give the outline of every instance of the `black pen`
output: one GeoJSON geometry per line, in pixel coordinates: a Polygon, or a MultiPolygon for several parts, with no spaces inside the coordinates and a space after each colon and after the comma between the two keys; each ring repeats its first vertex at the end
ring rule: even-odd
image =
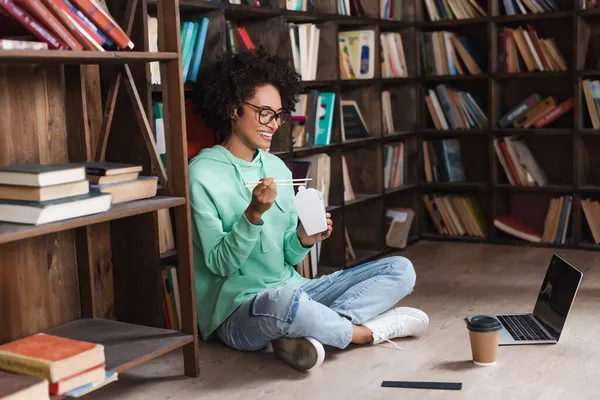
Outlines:
{"type": "Polygon", "coordinates": [[[382,387],[408,388],[423,389],[450,390],[462,390],[462,383],[446,382],[424,382],[402,381],[382,381],[382,387]]]}

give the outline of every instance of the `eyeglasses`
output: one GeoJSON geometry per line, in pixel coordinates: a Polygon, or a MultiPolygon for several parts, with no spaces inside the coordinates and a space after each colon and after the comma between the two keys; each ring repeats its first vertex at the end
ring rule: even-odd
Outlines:
{"type": "Polygon", "coordinates": [[[277,122],[279,126],[281,126],[286,123],[290,120],[290,112],[287,110],[283,110],[277,113],[271,109],[258,106],[252,104],[247,102],[243,102],[246,104],[256,110],[257,112],[259,122],[263,125],[268,125],[273,119],[277,118],[277,122]]]}

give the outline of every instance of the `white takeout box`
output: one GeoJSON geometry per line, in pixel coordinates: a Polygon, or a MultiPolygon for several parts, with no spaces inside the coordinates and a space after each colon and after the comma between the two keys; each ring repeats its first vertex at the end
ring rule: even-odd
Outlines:
{"type": "Polygon", "coordinates": [[[307,189],[303,186],[299,186],[298,191],[294,199],[294,204],[300,220],[307,235],[312,235],[323,232],[327,230],[326,211],[322,193],[316,189],[312,188],[307,189]]]}

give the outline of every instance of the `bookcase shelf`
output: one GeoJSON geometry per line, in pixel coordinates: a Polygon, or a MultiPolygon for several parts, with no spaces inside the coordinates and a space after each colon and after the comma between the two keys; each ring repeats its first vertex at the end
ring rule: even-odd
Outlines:
{"type": "Polygon", "coordinates": [[[0,64],[74,64],[78,65],[93,64],[122,64],[145,63],[156,61],[168,61],[177,60],[178,56],[175,52],[154,52],[132,51],[108,51],[104,52],[94,51],[76,51],[54,50],[13,50],[9,51],[0,51],[0,64]]]}
{"type": "Polygon", "coordinates": [[[90,225],[133,216],[182,205],[186,203],[185,198],[156,196],[152,198],[134,201],[113,205],[109,211],[78,218],[40,225],[27,225],[7,223],[0,222],[0,244],[31,238],[48,234],[90,225]]]}
{"type": "Polygon", "coordinates": [[[485,24],[490,21],[490,17],[480,17],[476,18],[470,18],[449,20],[433,21],[424,21],[417,24],[418,27],[427,29],[434,28],[441,28],[463,26],[485,24]]]}
{"type": "Polygon", "coordinates": [[[493,136],[518,135],[522,136],[533,135],[543,136],[546,135],[552,136],[555,135],[572,135],[575,133],[573,129],[563,128],[565,129],[557,128],[542,128],[538,129],[532,128],[518,129],[493,129],[493,136]]]}
{"type": "Polygon", "coordinates": [[[183,348],[182,370],[191,378],[199,375],[198,347],[191,240],[190,217],[183,82],[179,66],[181,57],[179,13],[180,4],[200,9],[215,7],[187,0],[159,0],[149,5],[147,0],[138,1],[106,0],[107,9],[135,45],[134,51],[94,51],[22,50],[0,51],[0,96],[10,101],[0,101],[2,141],[0,148],[0,165],[29,164],[60,164],[96,161],[136,164],[142,167],[142,176],[159,176],[159,195],[150,198],[113,204],[106,212],[39,225],[0,223],[0,307],[0,314],[6,316],[0,328],[0,345],[39,332],[105,344],[106,369],[123,372],[175,349],[183,348]],[[150,127],[153,88],[149,79],[150,65],[153,61],[160,64],[165,111],[164,120],[168,165],[164,167],[156,156],[157,144],[150,127]],[[161,268],[164,261],[177,266],[180,326],[166,331],[162,303],[161,268]],[[159,216],[163,210],[169,210],[175,225],[173,250],[160,255],[159,216]],[[147,40],[147,15],[149,7],[159,12],[162,39],[158,51],[150,51],[147,40]],[[25,299],[35,292],[35,302],[25,299]]]}
{"type": "Polygon", "coordinates": [[[569,77],[573,75],[573,73],[568,71],[546,71],[542,72],[537,71],[533,72],[528,72],[506,73],[499,73],[494,75],[494,78],[500,80],[525,79],[535,78],[538,79],[543,79],[564,78],[569,77]]]}
{"type": "Polygon", "coordinates": [[[193,336],[182,333],[178,331],[144,326],[116,321],[96,318],[83,318],[44,331],[45,333],[77,340],[88,341],[105,345],[106,369],[121,373],[185,345],[193,341],[193,336]]]}
{"type": "Polygon", "coordinates": [[[515,16],[505,15],[497,16],[492,18],[492,22],[499,24],[514,22],[529,22],[543,20],[547,20],[568,19],[574,16],[574,11],[560,11],[558,12],[553,12],[535,13],[516,15],[515,16]]]}
{"type": "Polygon", "coordinates": [[[556,185],[534,186],[515,186],[508,184],[498,184],[493,186],[499,191],[516,192],[527,192],[550,193],[560,193],[562,194],[572,192],[574,188],[572,186],[562,185],[556,185]]]}

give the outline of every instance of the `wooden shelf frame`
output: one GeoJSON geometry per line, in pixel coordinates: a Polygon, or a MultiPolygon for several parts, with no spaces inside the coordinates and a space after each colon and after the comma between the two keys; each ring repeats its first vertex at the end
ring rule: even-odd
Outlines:
{"type": "MultiPolygon", "coordinates": [[[[8,149],[0,150],[0,164],[81,162],[90,160],[127,162],[150,161],[145,173],[158,176],[161,194],[151,198],[112,205],[108,212],[37,226],[0,223],[0,258],[7,261],[0,264],[0,314],[12,316],[0,329],[0,343],[8,342],[39,331],[43,331],[107,344],[107,368],[122,372],[175,349],[182,348],[185,375],[192,377],[199,376],[199,356],[192,248],[183,81],[181,63],[179,0],[158,0],[155,5],[158,14],[160,43],[158,52],[144,51],[147,45],[138,31],[146,24],[147,0],[129,0],[125,2],[108,0],[109,8],[125,31],[141,50],[116,52],[68,51],[0,51],[1,80],[16,76],[7,88],[23,98],[38,92],[36,84],[45,84],[43,94],[59,115],[47,114],[64,125],[64,143],[45,133],[14,131],[14,135],[28,134],[32,142],[44,142],[46,135],[53,141],[41,151],[57,154],[52,158],[25,152],[19,159],[8,149]],[[154,310],[143,310],[161,304],[160,279],[160,256],[153,241],[157,238],[157,211],[171,209],[174,215],[177,259],[171,262],[177,264],[182,322],[181,331],[160,329],[163,315],[153,315],[154,310]],[[166,169],[160,160],[153,135],[147,97],[138,81],[140,68],[148,70],[148,62],[159,61],[161,69],[167,154],[166,169]],[[129,158],[114,160],[114,143],[131,136],[145,144],[138,154],[134,143],[127,150],[129,158]],[[44,274],[37,273],[37,255],[47,241],[55,244],[48,249],[49,265],[44,274]],[[124,131],[122,104],[130,101],[129,113],[134,112],[134,127],[140,136],[124,131]],[[43,310],[28,302],[22,304],[24,293],[36,292],[50,304],[43,310]],[[41,79],[21,64],[36,64],[44,71],[41,79]],[[136,281],[141,291],[133,302],[128,282],[136,281]],[[114,339],[125,340],[127,332],[135,333],[130,342],[115,347],[114,339]],[[53,274],[61,276],[60,289],[48,290],[55,285],[53,274]],[[123,361],[125,347],[133,356],[123,361]],[[136,248],[126,248],[131,242],[136,248]],[[17,282],[7,287],[6,282],[17,282]]],[[[0,101],[0,109],[10,108],[11,104],[0,101]]],[[[32,113],[26,118],[36,118],[32,113]]]]}
{"type": "MultiPolygon", "coordinates": [[[[377,191],[352,202],[344,202],[338,192],[332,210],[340,216],[336,222],[344,229],[347,211],[388,204],[387,199],[395,196],[400,204],[412,206],[416,213],[414,239],[440,239],[439,235],[429,233],[424,222],[428,217],[422,203],[422,195],[426,193],[447,192],[484,196],[490,202],[482,205],[490,232],[489,238],[451,238],[457,240],[506,244],[525,243],[500,237],[492,222],[493,217],[497,216],[499,199],[514,193],[529,193],[550,196],[573,194],[575,201],[571,229],[580,233],[582,225],[575,221],[582,215],[578,204],[581,194],[592,195],[600,193],[600,183],[583,186],[576,178],[582,167],[575,161],[581,150],[580,141],[600,136],[600,132],[578,126],[576,116],[572,126],[551,126],[541,129],[500,129],[496,126],[502,93],[496,87],[510,83],[537,81],[541,83],[557,80],[568,82],[571,88],[564,96],[574,96],[576,106],[571,112],[580,115],[582,108],[580,80],[586,77],[600,76],[600,70],[579,68],[577,61],[586,50],[578,46],[577,31],[585,19],[600,15],[598,10],[582,11],[573,6],[558,12],[509,16],[503,15],[502,0],[480,0],[489,16],[474,19],[428,22],[422,0],[410,2],[407,21],[387,21],[371,17],[348,17],[319,12],[311,13],[284,10],[258,10],[250,6],[231,6],[224,0],[221,10],[236,9],[235,17],[253,21],[281,16],[288,22],[308,22],[333,21],[336,26],[335,33],[348,27],[373,28],[377,32],[411,29],[416,32],[414,43],[408,43],[416,48],[416,57],[408,67],[417,72],[407,78],[383,79],[379,70],[372,80],[339,80],[339,73],[329,79],[303,82],[306,90],[312,88],[333,91],[339,96],[354,90],[374,88],[376,94],[388,88],[414,85],[417,89],[414,126],[407,135],[388,138],[382,134],[380,125],[375,130],[375,137],[357,142],[341,142],[336,136],[330,145],[310,148],[293,148],[290,140],[284,139],[271,151],[291,165],[298,158],[325,153],[336,159],[339,155],[369,147],[378,148],[390,142],[415,138],[419,150],[423,140],[447,137],[456,137],[466,141],[475,138],[481,141],[481,150],[484,154],[482,166],[486,171],[485,179],[474,182],[451,184],[425,182],[422,169],[423,157],[420,150],[416,158],[418,176],[404,187],[377,191]],[[529,140],[563,141],[573,151],[566,156],[570,161],[573,178],[558,184],[552,182],[544,187],[513,187],[501,181],[493,145],[494,138],[509,135],[519,135],[529,140]],[[497,30],[504,26],[529,24],[560,24],[573,27],[572,31],[564,32],[559,29],[544,33],[545,37],[568,34],[572,39],[573,49],[562,53],[572,68],[563,72],[533,72],[505,73],[498,66],[497,30]],[[420,69],[421,64],[419,38],[425,31],[467,29],[471,26],[478,26],[486,30],[489,54],[482,58],[486,64],[486,72],[479,75],[445,76],[424,76],[420,69]],[[457,85],[479,85],[487,89],[487,98],[479,99],[487,104],[488,128],[439,131],[429,127],[427,110],[424,104],[424,96],[420,88],[440,84],[457,85]]],[[[347,262],[326,257],[320,264],[329,268],[350,268],[359,261],[347,262]]],[[[381,245],[373,254],[385,255],[390,250],[381,245]]],[[[588,249],[596,249],[596,246],[583,246],[588,249]]],[[[337,240],[337,246],[343,245],[343,241],[337,240]]],[[[231,15],[224,11],[226,18],[231,15]]],[[[380,44],[377,37],[376,48],[380,44]]],[[[574,238],[581,235],[575,232],[574,238]]],[[[559,1],[562,7],[565,1],[559,1]]]]}
{"type": "MultiPolygon", "coordinates": [[[[412,30],[417,33],[406,46],[416,47],[415,57],[408,60],[411,77],[383,79],[378,68],[373,79],[345,80],[339,78],[339,61],[336,60],[336,74],[323,79],[303,82],[306,91],[313,88],[335,92],[339,97],[354,90],[372,90],[377,94],[389,88],[415,86],[417,94],[414,99],[415,117],[406,133],[383,135],[380,124],[373,129],[374,137],[357,141],[343,141],[334,133],[331,145],[306,148],[293,148],[291,139],[284,137],[275,144],[272,153],[283,159],[290,167],[296,159],[323,153],[332,156],[332,162],[339,163],[339,155],[371,147],[381,154],[383,145],[394,142],[416,140],[416,161],[417,176],[409,178],[407,185],[397,188],[372,192],[354,201],[344,202],[338,185],[330,210],[338,216],[335,222],[340,231],[346,227],[346,213],[376,207],[382,210],[388,205],[411,206],[415,211],[415,227],[411,235],[412,240],[440,238],[427,231],[425,221],[428,217],[422,203],[422,195],[426,193],[447,192],[487,196],[489,203],[483,206],[491,235],[482,241],[494,243],[515,243],[498,237],[491,221],[496,214],[498,198],[511,193],[536,193],[541,195],[578,194],[582,191],[578,185],[552,184],[545,187],[512,187],[498,180],[499,172],[492,143],[495,137],[517,134],[532,140],[541,137],[552,139],[564,137],[573,149],[573,157],[579,153],[574,143],[581,137],[592,137],[599,133],[589,129],[583,130],[577,126],[522,130],[497,128],[495,121],[500,94],[494,86],[514,82],[526,82],[532,79],[543,82],[559,79],[573,83],[574,90],[568,94],[575,96],[581,95],[575,84],[584,76],[600,76],[600,70],[575,68],[580,49],[564,55],[574,67],[564,72],[534,72],[506,73],[498,68],[498,54],[491,51],[497,49],[497,29],[512,24],[571,23],[575,31],[585,16],[594,16],[596,11],[583,12],[575,7],[558,12],[509,16],[503,15],[501,0],[479,0],[489,14],[480,18],[431,22],[426,20],[423,0],[407,1],[406,12],[407,20],[389,21],[373,17],[355,17],[341,16],[320,10],[311,13],[286,10],[284,0],[278,9],[261,9],[246,5],[230,5],[227,0],[223,0],[210,7],[210,12],[221,12],[225,19],[232,18],[253,23],[280,17],[286,22],[308,22],[321,23],[327,21],[335,25],[334,34],[345,29],[373,29],[377,32],[412,30]],[[419,41],[421,34],[434,30],[467,29],[472,26],[482,27],[486,32],[490,57],[482,57],[487,64],[486,72],[478,75],[444,76],[427,76],[422,73],[419,41]],[[483,180],[454,184],[426,183],[422,171],[423,156],[420,150],[423,140],[453,136],[466,140],[473,138],[481,140],[485,163],[481,165],[488,171],[483,180]],[[480,85],[487,89],[487,98],[479,99],[489,105],[485,111],[489,121],[488,128],[440,131],[429,128],[427,112],[421,88],[442,83],[450,85],[480,85]]],[[[346,261],[325,256],[320,264],[329,268],[349,268],[364,260],[346,261]]],[[[383,245],[384,230],[380,230],[375,251],[364,249],[369,255],[365,260],[387,254],[390,250],[383,245]]],[[[334,238],[336,249],[343,252],[344,241],[334,238]]],[[[452,238],[458,240],[480,242],[481,238],[452,238]]],[[[597,193],[596,186],[588,185],[587,194],[597,193]]],[[[154,96],[161,96],[161,87],[153,87],[154,96]]],[[[341,178],[338,167],[332,167],[332,173],[341,178]]],[[[382,180],[381,165],[375,178],[382,180]]],[[[330,7],[332,2],[328,0],[321,6],[330,7]]],[[[193,91],[193,85],[188,85],[185,91],[193,91]]],[[[576,112],[582,107],[577,101],[576,112]]],[[[381,45],[376,37],[376,49],[381,45]]],[[[579,210],[572,215],[578,219],[579,210]]],[[[572,165],[574,178],[577,169],[572,165]]],[[[573,45],[577,43],[573,33],[573,45]]],[[[182,13],[189,12],[182,7],[182,13]]],[[[334,126],[339,123],[339,115],[334,126]]]]}

